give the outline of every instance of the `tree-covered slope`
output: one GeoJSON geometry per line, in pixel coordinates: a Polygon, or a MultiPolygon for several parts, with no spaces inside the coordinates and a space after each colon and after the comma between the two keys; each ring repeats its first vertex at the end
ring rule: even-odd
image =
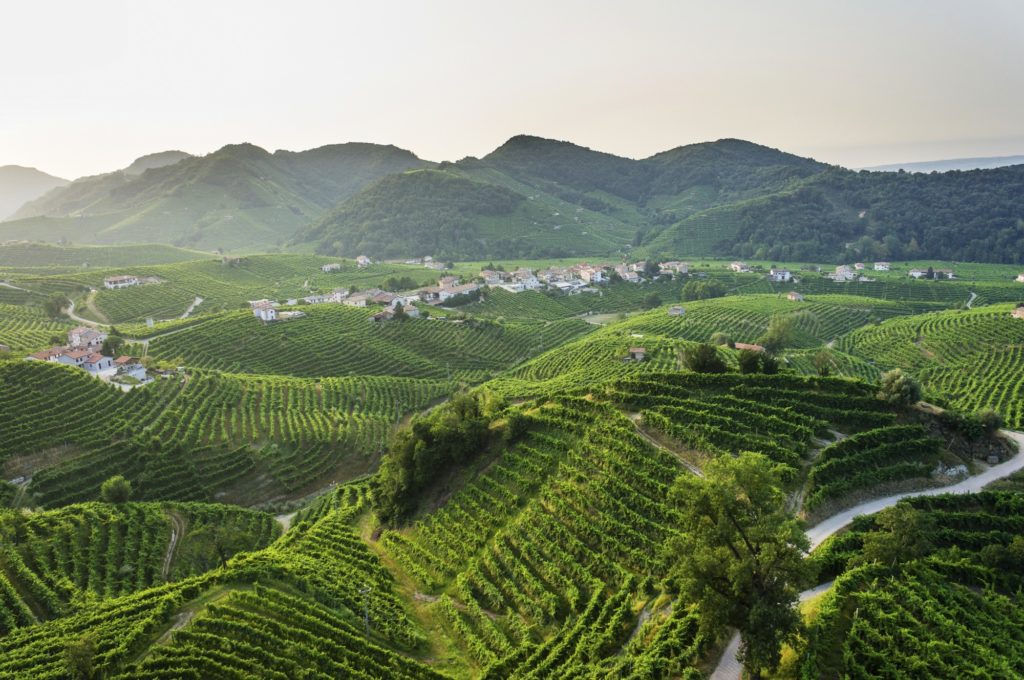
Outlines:
{"type": "Polygon", "coordinates": [[[204,157],[187,157],[173,164],[147,168],[141,172],[120,171],[81,179],[21,208],[11,222],[0,225],[0,238],[49,238],[91,243],[159,242],[206,249],[259,250],[283,243],[297,230],[369,182],[384,175],[423,165],[412,153],[392,147],[364,144],[335,145],[298,153],[280,151],[273,154],[249,144],[230,145],[204,157]]]}
{"type": "Polygon", "coordinates": [[[53,189],[67,185],[68,181],[48,174],[37,169],[12,165],[0,166],[0,220],[10,217],[27,202],[37,199],[53,189]]]}

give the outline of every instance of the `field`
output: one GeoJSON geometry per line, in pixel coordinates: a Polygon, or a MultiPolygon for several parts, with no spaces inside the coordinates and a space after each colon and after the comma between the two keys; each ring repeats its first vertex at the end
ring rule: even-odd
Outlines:
{"type": "Polygon", "coordinates": [[[1012,305],[994,305],[960,312],[941,312],[890,320],[877,326],[867,327],[852,332],[835,343],[838,349],[887,369],[901,367],[911,370],[933,398],[962,410],[971,411],[992,408],[1002,414],[1010,427],[1020,428],[1024,414],[1021,385],[1024,380],[1022,345],[1024,341],[1024,320],[1011,318],[1012,305]]]}
{"type": "Polygon", "coordinates": [[[894,527],[880,525],[876,516],[858,518],[851,531],[837,536],[817,550],[813,558],[821,567],[821,579],[836,578],[809,629],[809,645],[800,662],[802,677],[897,677],[911,668],[922,668],[935,677],[1015,677],[1024,674],[1024,654],[1020,570],[1010,566],[1012,551],[1024,530],[1021,517],[1023,495],[990,492],[972,495],[913,499],[902,503],[902,521],[914,526],[916,546],[889,562],[859,560],[869,537],[894,533],[894,527]]]}
{"type": "Polygon", "coordinates": [[[253,377],[201,372],[163,380],[126,394],[73,368],[41,362],[0,362],[0,374],[7,386],[0,408],[7,416],[0,422],[0,459],[9,478],[27,473],[37,466],[39,457],[54,459],[47,468],[35,472],[27,491],[41,504],[53,506],[95,498],[100,484],[112,474],[122,474],[133,481],[139,499],[212,500],[216,498],[246,499],[248,503],[299,490],[326,476],[365,473],[386,444],[391,431],[403,414],[422,409],[449,392],[442,381],[392,377],[301,379],[273,376],[253,377]],[[69,411],[62,406],[67,399],[78,407],[69,411]]]}
{"type": "Polygon", "coordinates": [[[211,254],[159,244],[115,246],[60,246],[36,242],[8,242],[0,244],[0,268],[59,267],[113,267],[168,264],[210,258],[211,254]]]}
{"type": "Polygon", "coordinates": [[[149,346],[150,355],[199,368],[213,368],[235,372],[304,376],[385,375],[478,382],[543,351],[592,331],[594,327],[575,319],[539,324],[501,324],[485,321],[447,321],[433,318],[375,323],[369,318],[374,311],[334,304],[303,307],[307,317],[264,326],[247,311],[224,314],[177,333],[153,339],[149,346]]]}

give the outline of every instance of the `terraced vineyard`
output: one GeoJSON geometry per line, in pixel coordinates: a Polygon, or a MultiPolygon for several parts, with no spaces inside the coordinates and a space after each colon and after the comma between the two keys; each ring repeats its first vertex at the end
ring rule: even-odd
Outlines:
{"type": "Polygon", "coordinates": [[[1001,413],[1010,427],[1019,428],[1024,421],[1024,321],[1010,317],[1011,305],[994,305],[977,309],[936,313],[890,320],[878,326],[868,327],[851,332],[836,343],[836,348],[886,369],[901,367],[911,370],[932,398],[968,412],[990,407],[1001,413]]]}
{"type": "Polygon", "coordinates": [[[267,549],[235,556],[225,567],[180,581],[93,603],[82,611],[52,621],[17,629],[0,639],[0,676],[30,673],[36,678],[65,678],[69,669],[62,650],[86,637],[91,649],[89,659],[92,672],[105,677],[144,678],[171,677],[194,678],[262,676],[286,678],[311,676],[424,678],[443,677],[405,655],[423,645],[422,635],[393,593],[393,580],[348,525],[362,506],[364,496],[356,493],[353,504],[343,502],[313,524],[297,527],[267,549]],[[362,617],[365,603],[369,612],[369,636],[364,631],[362,617]]]}
{"type": "Polygon", "coordinates": [[[478,321],[452,322],[434,319],[420,319],[375,323],[369,318],[373,311],[337,305],[319,305],[305,308],[307,318],[264,326],[248,312],[233,312],[175,334],[153,339],[149,354],[191,366],[241,372],[303,376],[389,375],[477,382],[543,351],[590,332],[594,327],[580,320],[570,319],[544,324],[499,324],[478,321]]]}
{"type": "Polygon", "coordinates": [[[18,537],[0,547],[0,635],[50,619],[62,617],[88,607],[91,598],[115,598],[148,588],[169,579],[182,579],[217,565],[217,548],[207,536],[212,528],[231,534],[230,542],[220,546],[225,558],[238,551],[264,548],[279,536],[279,528],[269,515],[227,506],[188,504],[165,505],[133,503],[118,505],[91,503],[32,514],[19,520],[14,514],[0,515],[0,531],[18,537]],[[183,535],[172,537],[172,516],[178,523],[183,535]],[[170,546],[175,552],[167,557],[170,546]]]}
{"type": "MultiPolygon", "coordinates": [[[[30,352],[47,347],[54,336],[65,337],[67,331],[72,327],[70,323],[49,319],[42,311],[40,307],[0,303],[0,344],[9,346],[12,352],[30,352]]],[[[0,292],[8,290],[0,286],[0,292]]]]}
{"type": "Polygon", "coordinates": [[[1018,677],[1024,673],[1024,623],[1020,568],[1011,566],[1024,533],[1024,495],[989,491],[981,494],[911,499],[900,503],[897,524],[881,525],[878,516],[860,517],[850,530],[821,545],[813,557],[821,565],[821,580],[836,577],[834,585],[825,597],[809,630],[809,645],[800,662],[802,677],[906,677],[923,669],[935,677],[1018,677]],[[891,561],[861,560],[867,542],[899,530],[899,524],[913,527],[916,548],[904,551],[891,561]]]}
{"type": "Polygon", "coordinates": [[[106,477],[121,473],[134,482],[138,499],[212,500],[216,494],[243,494],[249,503],[263,496],[295,491],[338,470],[365,472],[386,444],[393,426],[403,414],[422,409],[450,391],[444,381],[383,377],[304,379],[268,376],[255,377],[199,372],[157,382],[126,394],[75,369],[42,362],[0,362],[5,387],[0,405],[0,458],[11,477],[38,464],[37,455],[46,453],[53,458],[48,467],[33,474],[29,491],[39,502],[50,506],[92,499],[106,477]],[[80,407],[69,412],[61,406],[68,398],[80,407]]]}

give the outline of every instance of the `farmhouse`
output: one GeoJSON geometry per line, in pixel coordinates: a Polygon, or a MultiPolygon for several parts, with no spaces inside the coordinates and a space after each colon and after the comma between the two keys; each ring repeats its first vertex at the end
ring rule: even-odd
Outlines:
{"type": "Polygon", "coordinates": [[[865,269],[865,267],[864,263],[858,262],[853,265],[855,270],[860,271],[865,269]]]}
{"type": "Polygon", "coordinates": [[[26,359],[43,361],[58,362],[64,354],[66,350],[62,347],[54,347],[49,349],[36,352],[29,355],[26,359]]]}
{"type": "Polygon", "coordinates": [[[88,327],[76,327],[68,332],[68,346],[76,348],[92,348],[101,346],[103,342],[107,339],[107,334],[88,327]]]}
{"type": "Polygon", "coordinates": [[[631,347],[628,351],[627,356],[623,359],[626,361],[634,361],[639,362],[644,361],[646,355],[646,351],[644,347],[631,347]]]}
{"type": "Polygon", "coordinates": [[[679,305],[673,305],[668,308],[668,315],[672,317],[680,317],[685,314],[685,310],[683,306],[679,305]]]}
{"type": "Polygon", "coordinates": [[[1024,319],[1024,302],[1012,310],[1011,315],[1013,318],[1024,319]]]}
{"type": "Polygon", "coordinates": [[[891,264],[888,262],[881,261],[879,262],[875,262],[873,266],[875,271],[890,271],[891,264]]]}
{"type": "Polygon", "coordinates": [[[773,282],[788,282],[792,280],[792,275],[790,271],[786,269],[776,268],[771,268],[768,275],[768,279],[773,282]]]}
{"type": "Polygon", "coordinates": [[[140,381],[147,381],[146,369],[137,358],[129,356],[122,356],[114,359],[113,364],[116,369],[116,374],[133,378],[140,381]]]}
{"type": "Polygon", "coordinates": [[[580,268],[578,272],[580,279],[588,283],[601,283],[605,281],[605,278],[603,269],[596,267],[585,266],[580,268]]]}
{"type": "Polygon", "coordinates": [[[791,301],[804,301],[804,296],[800,293],[796,291],[790,291],[787,296],[787,299],[791,301]]]}
{"type": "Polygon", "coordinates": [[[357,293],[349,296],[342,301],[342,304],[355,307],[366,307],[368,302],[372,296],[372,293],[362,292],[364,293],[357,293]]]}
{"type": "Polygon", "coordinates": [[[486,285],[496,285],[502,283],[508,275],[504,272],[489,270],[481,270],[480,277],[486,285]]]}
{"type": "Polygon", "coordinates": [[[927,275],[927,270],[917,269],[912,269],[907,273],[911,277],[917,279],[925,278],[927,275]]]}
{"type": "Polygon", "coordinates": [[[1019,273],[1015,280],[1018,282],[1024,283],[1024,272],[1020,274],[1019,273]]]}
{"type": "Polygon", "coordinates": [[[322,272],[327,273],[333,272],[341,270],[342,266],[340,263],[329,263],[321,266],[320,268],[322,272]]]}
{"type": "Polygon", "coordinates": [[[673,261],[659,263],[659,267],[662,272],[671,271],[680,274],[688,274],[688,269],[689,265],[687,262],[673,261]]]}
{"type": "Polygon", "coordinates": [[[137,276],[129,275],[119,275],[104,278],[104,285],[106,289],[119,289],[139,285],[140,281],[137,276]]]}
{"type": "Polygon", "coordinates": [[[835,282],[845,282],[854,280],[855,276],[854,270],[849,265],[841,265],[836,267],[835,271],[830,276],[835,282]]]}
{"type": "Polygon", "coordinates": [[[364,255],[361,255],[356,258],[356,262],[358,267],[363,268],[367,267],[372,264],[372,260],[368,257],[364,255]]]}
{"type": "Polygon", "coordinates": [[[753,344],[736,342],[733,347],[738,350],[745,350],[757,352],[763,352],[765,351],[764,347],[758,344],[753,344]]]}
{"type": "Polygon", "coordinates": [[[935,279],[947,279],[951,280],[956,278],[953,270],[949,269],[933,269],[933,274],[935,279]]]}
{"type": "Polygon", "coordinates": [[[261,300],[252,304],[252,309],[254,316],[264,322],[271,322],[277,320],[277,312],[275,304],[268,300],[261,300]]]}
{"type": "Polygon", "coordinates": [[[747,264],[741,261],[734,261],[728,266],[732,271],[738,273],[749,273],[751,270],[747,264]]]}
{"type": "Polygon", "coordinates": [[[421,318],[421,313],[419,309],[413,305],[407,304],[402,307],[402,311],[410,318],[421,318]]]}
{"type": "Polygon", "coordinates": [[[106,356],[96,353],[89,353],[87,357],[81,362],[80,366],[90,373],[97,373],[114,367],[114,358],[106,356]]]}

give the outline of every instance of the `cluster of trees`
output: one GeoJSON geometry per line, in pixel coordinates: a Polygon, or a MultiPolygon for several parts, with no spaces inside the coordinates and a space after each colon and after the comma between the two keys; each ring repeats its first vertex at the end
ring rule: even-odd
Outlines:
{"type": "Polygon", "coordinates": [[[697,279],[692,279],[683,286],[682,293],[682,300],[687,301],[700,300],[721,297],[725,296],[727,291],[725,286],[722,282],[711,279],[707,280],[697,279]]]}
{"type": "MultiPolygon", "coordinates": [[[[457,395],[444,405],[435,409],[425,416],[414,419],[410,426],[397,432],[372,483],[372,503],[380,521],[386,525],[393,525],[405,519],[415,511],[421,492],[455,468],[476,457],[491,444],[492,423],[505,406],[502,400],[491,392],[480,391],[472,394],[465,393],[457,395]]],[[[510,417],[503,432],[516,437],[523,422],[518,418],[510,417]]]]}
{"type": "Polygon", "coordinates": [[[1024,166],[1014,166],[989,170],[940,173],[889,173],[855,172],[835,168],[806,181],[800,189],[736,207],[729,215],[739,232],[721,245],[722,250],[737,256],[810,261],[895,260],[920,258],[988,262],[1021,263],[1024,256],[1024,195],[1019,188],[1024,184],[1024,166]]]}

